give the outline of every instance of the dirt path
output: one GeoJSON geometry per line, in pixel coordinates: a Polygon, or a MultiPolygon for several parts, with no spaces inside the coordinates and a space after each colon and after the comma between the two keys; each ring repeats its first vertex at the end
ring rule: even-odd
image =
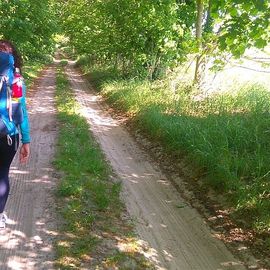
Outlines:
{"type": "Polygon", "coordinates": [[[51,166],[51,160],[54,154],[54,147],[56,140],[56,127],[55,110],[53,104],[53,94],[55,86],[55,78],[53,68],[49,68],[43,75],[37,91],[32,98],[29,108],[30,121],[32,126],[31,133],[32,138],[31,147],[31,158],[29,163],[23,166],[18,163],[18,159],[16,157],[11,168],[11,192],[6,209],[10,220],[6,230],[0,232],[0,270],[44,270],[53,269],[52,265],[53,261],[52,239],[56,233],[53,214],[54,210],[53,190],[56,182],[53,176],[53,172],[51,166]]]}
{"type": "Polygon", "coordinates": [[[91,125],[92,130],[117,175],[120,177],[123,183],[123,197],[125,201],[129,212],[134,218],[138,234],[141,240],[145,242],[150,249],[146,254],[155,264],[157,269],[184,270],[204,270],[235,269],[239,270],[246,269],[227,249],[223,243],[217,240],[198,213],[185,202],[155,164],[151,163],[148,158],[146,153],[141,150],[134,141],[132,137],[122,128],[118,122],[110,117],[99,101],[99,97],[95,95],[94,91],[89,91],[90,85],[86,83],[76,71],[69,67],[67,71],[72,87],[76,93],[77,99],[82,104],[82,113],[87,119],[91,125]]]}

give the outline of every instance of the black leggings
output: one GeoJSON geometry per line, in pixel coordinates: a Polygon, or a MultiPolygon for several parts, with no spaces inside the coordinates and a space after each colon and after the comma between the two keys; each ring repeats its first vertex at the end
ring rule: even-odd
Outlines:
{"type": "Polygon", "coordinates": [[[11,163],[16,153],[18,141],[19,139],[19,135],[13,135],[15,136],[11,136],[12,142],[10,146],[8,143],[7,136],[0,138],[0,212],[1,214],[4,210],[8,197],[10,188],[9,179],[9,171],[11,163]]]}

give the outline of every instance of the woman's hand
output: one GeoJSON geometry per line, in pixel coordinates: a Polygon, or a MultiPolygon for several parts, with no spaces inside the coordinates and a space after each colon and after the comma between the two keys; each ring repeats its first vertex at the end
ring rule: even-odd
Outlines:
{"type": "Polygon", "coordinates": [[[30,154],[30,144],[28,143],[24,144],[23,144],[20,149],[20,163],[26,163],[28,161],[30,154]]]}

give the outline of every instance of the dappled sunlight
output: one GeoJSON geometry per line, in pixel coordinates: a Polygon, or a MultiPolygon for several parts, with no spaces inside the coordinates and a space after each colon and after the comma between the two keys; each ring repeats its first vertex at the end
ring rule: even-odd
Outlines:
{"type": "Polygon", "coordinates": [[[239,263],[211,231],[195,209],[191,208],[181,197],[170,182],[163,174],[158,167],[151,162],[147,156],[137,145],[128,133],[120,126],[120,122],[111,118],[105,109],[101,105],[95,94],[89,94],[90,86],[81,78],[68,68],[67,73],[70,77],[71,86],[77,97],[77,101],[81,107],[81,113],[88,121],[101,146],[117,175],[122,179],[123,185],[122,196],[129,212],[134,221],[139,240],[130,239],[116,235],[117,242],[116,246],[121,252],[141,254],[152,262],[158,270],[165,266],[171,269],[226,269],[227,265],[233,265],[227,269],[243,269],[239,263]]]}
{"type": "Polygon", "coordinates": [[[225,262],[221,263],[221,266],[229,267],[242,265],[244,265],[238,262],[228,261],[229,262],[225,262]]]}
{"type": "Polygon", "coordinates": [[[138,184],[139,182],[135,180],[131,179],[129,179],[129,181],[135,184],[138,184]]]}
{"type": "MultiPolygon", "coordinates": [[[[4,248],[11,250],[11,249],[15,250],[20,244],[26,240],[26,235],[20,231],[16,230],[12,230],[10,229],[6,231],[5,234],[1,235],[0,245],[1,249],[4,248]]],[[[9,224],[10,226],[10,223],[6,223],[9,224]]]]}
{"type": "MultiPolygon", "coordinates": [[[[140,174],[136,173],[127,174],[123,173],[124,174],[120,174],[123,180],[124,181],[128,181],[132,183],[137,184],[142,183],[140,184],[144,185],[145,181],[153,181],[157,183],[158,185],[166,187],[164,186],[167,186],[168,187],[172,185],[170,182],[170,181],[162,179],[154,178],[153,179],[154,175],[153,174],[145,173],[140,174]]],[[[132,166],[126,166],[128,165],[124,166],[123,165],[123,170],[126,169],[132,171],[134,171],[133,170],[132,166]]],[[[133,159],[131,158],[130,160],[132,161],[133,159]]],[[[172,201],[168,201],[166,202],[170,202],[172,201]]]]}
{"type": "MultiPolygon", "coordinates": [[[[29,265],[35,266],[38,261],[37,258],[43,254],[46,256],[46,254],[50,255],[53,251],[53,248],[51,244],[46,244],[44,241],[43,236],[37,235],[29,237],[22,231],[16,229],[13,227],[19,227],[21,226],[20,222],[12,223],[8,222],[8,227],[4,234],[0,233],[0,248],[1,252],[8,250],[13,252],[8,252],[9,255],[2,257],[2,261],[0,265],[2,265],[2,269],[29,269],[29,265]],[[4,268],[8,266],[10,268],[4,268]],[[25,267],[23,268],[17,268],[19,267],[25,267]]],[[[44,235],[44,230],[41,228],[39,228],[40,233],[44,235]]],[[[59,233],[53,232],[54,236],[59,233]]],[[[44,227],[47,225],[43,223],[44,227]]],[[[50,232],[49,235],[53,235],[50,232]]]]}
{"type": "MultiPolygon", "coordinates": [[[[25,208],[34,202],[29,201],[30,194],[23,189],[22,182],[26,185],[26,189],[37,190],[34,185],[44,185],[44,188],[51,188],[55,185],[52,182],[52,177],[46,174],[37,178],[30,179],[34,173],[30,170],[20,170],[14,165],[11,170],[12,186],[11,193],[7,209],[8,218],[6,230],[0,233],[0,250],[6,252],[1,255],[2,263],[2,269],[28,269],[31,264],[33,268],[39,261],[38,257],[43,256],[48,257],[48,255],[53,253],[53,248],[52,243],[48,242],[47,238],[57,237],[58,232],[49,228],[48,225],[47,215],[42,217],[36,216],[35,224],[31,225],[32,219],[27,220],[29,217],[25,208]],[[18,209],[14,209],[9,206],[13,205],[17,200],[21,201],[18,206],[18,209]],[[16,190],[19,189],[24,193],[24,197],[18,196],[16,190]],[[33,226],[36,234],[32,235],[29,230],[33,226]],[[7,252],[9,249],[13,253],[7,252]],[[21,212],[18,216],[18,211],[22,211],[21,212]],[[21,207],[24,207],[23,212],[21,207]],[[8,257],[10,253],[12,256],[8,257]]],[[[49,167],[39,170],[46,172],[50,171],[49,167]]],[[[30,209],[33,209],[34,205],[30,205],[30,209]]],[[[33,214],[36,215],[34,210],[33,214]]],[[[48,260],[48,266],[50,263],[48,260]]]]}
{"type": "Polygon", "coordinates": [[[168,261],[173,259],[173,257],[170,253],[165,250],[163,250],[163,252],[165,256],[165,257],[167,260],[168,261]]]}
{"type": "Polygon", "coordinates": [[[81,92],[81,87],[85,87],[85,83],[83,79],[78,75],[70,71],[68,71],[72,73],[72,80],[71,82],[74,93],[75,91],[77,101],[80,105],[81,106],[79,110],[80,114],[85,117],[88,121],[90,120],[99,128],[95,128],[97,133],[103,132],[110,131],[110,128],[115,127],[119,125],[116,120],[113,120],[110,116],[110,115],[105,116],[103,113],[101,117],[100,113],[101,113],[100,109],[95,106],[91,106],[91,104],[93,105],[99,102],[100,97],[99,97],[95,95],[90,95],[92,96],[87,95],[87,90],[89,90],[85,88],[86,92],[81,92]],[[81,98],[80,95],[84,95],[81,98]]]}
{"type": "MultiPolygon", "coordinates": [[[[131,175],[127,174],[121,174],[123,181],[129,181],[135,184],[139,184],[140,183],[144,184],[144,181],[154,181],[159,184],[162,185],[167,186],[171,186],[171,184],[168,180],[160,179],[153,179],[153,175],[151,174],[141,174],[141,175],[134,173],[129,174],[131,175]]],[[[132,167],[128,166],[122,166],[125,167],[127,169],[132,170],[132,167]]],[[[130,160],[132,160],[131,158],[130,160]]]]}
{"type": "Polygon", "coordinates": [[[173,203],[173,201],[171,200],[165,200],[166,203],[173,203]]]}
{"type": "MultiPolygon", "coordinates": [[[[227,243],[242,243],[242,245],[248,245],[249,242],[253,240],[254,236],[254,232],[252,230],[248,231],[247,228],[245,231],[239,227],[238,229],[235,224],[234,225],[230,219],[230,210],[217,210],[215,215],[211,215],[208,219],[208,220],[211,224],[211,225],[215,230],[214,237],[227,243]],[[227,229],[224,231],[225,226],[227,229]]],[[[247,250],[247,246],[240,246],[238,250],[243,251],[247,250]]]]}
{"type": "Polygon", "coordinates": [[[31,128],[31,153],[29,162],[26,164],[19,164],[19,153],[17,153],[11,167],[10,174],[11,189],[6,209],[8,219],[5,230],[0,231],[0,270],[17,270],[52,269],[54,257],[53,241],[58,235],[56,228],[54,192],[56,184],[56,180],[54,176],[54,171],[51,165],[51,161],[54,154],[55,139],[57,132],[54,103],[54,76],[50,69],[46,71],[49,75],[39,84],[37,93],[30,99],[29,113],[31,128]]]}
{"type": "Polygon", "coordinates": [[[14,220],[13,220],[9,217],[7,221],[7,224],[14,225],[16,225],[18,223],[14,220]]]}
{"type": "Polygon", "coordinates": [[[167,185],[167,186],[172,184],[167,180],[159,180],[156,182],[163,184],[163,185],[167,185]]]}
{"type": "MultiPolygon", "coordinates": [[[[169,262],[175,260],[175,258],[173,254],[167,250],[165,249],[159,251],[151,246],[147,241],[137,238],[128,238],[116,236],[114,237],[117,241],[116,246],[119,251],[125,253],[130,254],[134,254],[138,253],[142,255],[146,258],[150,260],[153,265],[155,265],[155,269],[163,270],[168,269],[161,266],[160,255],[161,252],[166,261],[169,262]]],[[[243,264],[237,261],[225,261],[220,263],[219,267],[216,268],[216,270],[223,269],[234,269],[236,270],[243,266],[243,264]]],[[[161,226],[166,227],[166,225],[162,224],[161,225],[161,226]]],[[[188,268],[180,268],[183,269],[190,269],[188,268]]],[[[152,228],[151,224],[149,227],[152,228]]],[[[204,268],[199,268],[202,269],[206,269],[204,268]]]]}
{"type": "MultiPolygon", "coordinates": [[[[14,177],[15,178],[20,179],[21,177],[24,178],[31,175],[33,171],[29,170],[19,170],[17,167],[15,170],[15,167],[11,167],[10,172],[10,176],[14,177]]],[[[51,180],[51,176],[49,174],[45,174],[42,176],[37,178],[31,179],[25,179],[25,182],[30,183],[41,183],[45,184],[54,185],[51,180]]],[[[50,168],[40,168],[39,170],[45,173],[51,173],[54,171],[50,168]]]]}
{"type": "MultiPolygon", "coordinates": [[[[165,270],[166,268],[161,267],[161,263],[159,259],[159,256],[158,251],[150,246],[149,243],[141,239],[135,238],[124,238],[114,237],[117,241],[116,247],[117,247],[119,251],[125,253],[130,254],[134,254],[138,253],[142,255],[146,258],[148,259],[155,265],[156,269],[165,270]]],[[[171,258],[173,257],[166,251],[164,251],[164,253],[169,255],[170,259],[171,258]]]]}
{"type": "Polygon", "coordinates": [[[28,182],[36,183],[51,184],[52,184],[51,181],[51,179],[49,175],[44,175],[43,177],[34,179],[28,182]]]}
{"type": "Polygon", "coordinates": [[[23,175],[28,174],[29,174],[29,171],[27,170],[21,170],[16,167],[11,166],[10,171],[11,175],[12,173],[15,174],[25,174],[23,175]]]}
{"type": "MultiPolygon", "coordinates": [[[[51,114],[55,114],[56,110],[53,108],[48,109],[46,106],[39,106],[39,107],[34,110],[36,111],[31,111],[30,109],[29,114],[30,115],[35,115],[37,113],[44,113],[46,115],[51,114]]],[[[51,97],[46,97],[48,98],[42,98],[42,100],[46,100],[46,102],[52,102],[55,100],[51,97]]],[[[31,104],[33,106],[35,106],[38,101],[33,100],[31,104]]]]}
{"type": "Polygon", "coordinates": [[[68,59],[68,64],[72,66],[76,64],[77,60],[72,60],[68,59]]]}
{"type": "Polygon", "coordinates": [[[57,65],[61,65],[62,62],[64,65],[67,64],[71,66],[74,66],[76,64],[77,60],[72,60],[68,58],[64,58],[66,57],[64,55],[59,53],[58,51],[55,56],[54,58],[53,56],[53,63],[57,65]]]}
{"type": "MultiPolygon", "coordinates": [[[[123,184],[122,195],[129,213],[138,233],[138,239],[147,243],[141,250],[135,242],[128,237],[122,235],[113,227],[108,234],[105,228],[103,232],[95,231],[92,236],[101,241],[100,250],[116,248],[125,254],[139,254],[151,261],[157,269],[195,269],[231,269],[240,270],[244,269],[243,265],[238,261],[226,247],[217,233],[209,228],[205,220],[201,218],[200,214],[185,201],[176,190],[173,184],[164,175],[157,164],[153,163],[121,125],[121,122],[110,117],[107,107],[102,105],[99,98],[95,93],[91,94],[91,86],[83,80],[81,76],[68,66],[66,70],[70,80],[71,87],[75,93],[76,100],[80,106],[80,114],[85,117],[90,125],[92,131],[114,170],[121,179],[123,184]],[[112,239],[117,240],[117,243],[111,243],[112,239]]],[[[117,262],[125,259],[120,254],[104,259],[103,263],[115,269],[117,262]]],[[[90,262],[95,260],[94,256],[85,253],[81,256],[90,262]]],[[[132,258],[127,263],[131,268],[135,265],[132,258]]],[[[194,121],[205,121],[194,116],[194,121]]],[[[76,239],[70,240],[76,245],[76,239]]]]}
{"type": "Polygon", "coordinates": [[[25,260],[20,259],[22,258],[15,256],[13,256],[8,260],[7,265],[8,266],[10,270],[27,270],[27,266],[28,262],[25,260]]]}
{"type": "Polygon", "coordinates": [[[104,127],[113,127],[117,126],[116,122],[114,121],[109,117],[105,118],[103,117],[99,117],[96,115],[96,111],[94,109],[83,107],[85,108],[83,108],[79,110],[81,115],[87,118],[87,119],[92,118],[95,123],[97,125],[102,129],[104,130],[104,127]],[[95,116],[93,119],[93,115],[95,115],[95,116]],[[91,116],[92,114],[92,117],[91,116]]]}
{"type": "MultiPolygon", "coordinates": [[[[109,130],[106,128],[110,127],[114,127],[118,126],[117,122],[114,120],[109,116],[108,117],[102,116],[100,117],[98,114],[99,111],[90,106],[85,105],[92,102],[95,103],[96,103],[99,98],[97,96],[93,96],[92,98],[87,100],[87,98],[86,98],[82,100],[78,100],[79,104],[84,105],[79,110],[80,114],[87,119],[92,119],[92,120],[99,128],[101,132],[104,131],[109,130]]],[[[74,89],[75,92],[80,90],[78,90],[78,89],[74,89]]]]}

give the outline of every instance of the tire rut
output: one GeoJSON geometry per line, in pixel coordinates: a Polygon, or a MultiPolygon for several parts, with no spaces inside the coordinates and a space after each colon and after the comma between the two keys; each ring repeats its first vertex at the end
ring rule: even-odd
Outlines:
{"type": "Polygon", "coordinates": [[[53,253],[52,242],[57,233],[54,212],[54,192],[56,180],[53,176],[53,170],[51,165],[51,161],[54,155],[55,146],[57,134],[56,117],[56,112],[54,104],[55,76],[55,71],[53,67],[49,67],[43,74],[37,89],[30,101],[28,107],[31,129],[31,155],[28,165],[21,165],[18,161],[18,156],[16,156],[11,166],[10,174],[11,190],[6,209],[9,219],[6,230],[0,232],[0,270],[32,270],[53,269],[54,251],[53,253]]]}

